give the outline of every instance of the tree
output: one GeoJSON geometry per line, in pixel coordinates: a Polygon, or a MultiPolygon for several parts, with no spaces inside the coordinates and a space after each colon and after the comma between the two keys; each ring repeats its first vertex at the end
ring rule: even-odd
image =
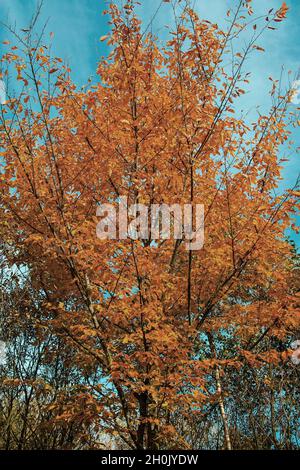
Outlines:
{"type": "MultiPolygon", "coordinates": [[[[13,32],[20,42],[6,53],[2,61],[16,72],[21,92],[1,108],[2,118],[0,128],[4,166],[1,176],[1,203],[7,243],[14,247],[10,260],[11,266],[25,267],[33,289],[44,299],[39,313],[32,318],[33,324],[72,351],[80,385],[87,379],[80,391],[55,403],[59,418],[68,424],[80,421],[82,417],[131,449],[191,448],[191,437],[179,420],[197,420],[211,406],[220,411],[223,447],[232,448],[232,433],[228,416],[231,411],[224,392],[233,394],[233,388],[226,387],[227,372],[239,374],[247,364],[258,367],[260,361],[271,365],[289,357],[269,344],[263,355],[257,348],[269,336],[282,341],[291,329],[298,327],[297,294],[288,287],[293,266],[291,246],[284,235],[297,208],[299,192],[295,186],[282,194],[278,190],[283,160],[281,146],[289,142],[289,124],[298,122],[289,109],[290,91],[284,93],[275,80],[271,92],[273,103],[268,115],[260,115],[254,125],[239,116],[235,104],[250,79],[244,68],[247,56],[262,49],[257,43],[262,32],[275,26],[287,13],[286,4],[255,23],[250,0],[239,2],[235,11],[227,14],[232,20],[228,32],[198,17],[186,1],[174,8],[175,28],[165,45],[142,29],[133,2],[128,1],[120,11],[115,4],[110,5],[111,33],[105,38],[112,49],[109,57],[100,60],[97,71],[98,83],[79,90],[70,79],[70,72],[33,33],[35,21],[23,35],[13,32]],[[101,240],[96,237],[96,211],[101,203],[117,203],[122,195],[131,204],[205,204],[205,244],[202,250],[186,251],[184,240],[161,240],[153,244],[150,236],[141,239],[101,240]],[[255,26],[252,39],[244,50],[230,56],[230,45],[254,22],[255,26]],[[229,53],[231,68],[226,66],[229,53]]],[[[45,335],[37,335],[37,341],[45,342],[45,335]]],[[[206,438],[212,439],[214,430],[206,438]]]]}

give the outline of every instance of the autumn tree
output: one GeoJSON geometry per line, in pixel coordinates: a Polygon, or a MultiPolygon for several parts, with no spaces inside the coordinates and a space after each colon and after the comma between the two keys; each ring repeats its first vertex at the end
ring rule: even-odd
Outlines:
{"type": "MultiPolygon", "coordinates": [[[[101,38],[110,45],[110,55],[98,61],[97,82],[80,89],[72,82],[70,71],[59,58],[52,57],[40,34],[34,35],[34,22],[26,32],[11,31],[18,44],[8,45],[2,60],[2,77],[16,75],[19,90],[1,108],[1,205],[4,240],[11,248],[10,265],[25,271],[32,287],[42,300],[37,314],[32,316],[37,342],[44,343],[46,332],[56,344],[71,351],[78,378],[78,391],[53,402],[50,409],[68,426],[84,419],[99,431],[132,449],[191,448],[193,440],[185,428],[190,419],[197,423],[211,407],[220,417],[222,447],[229,449],[238,441],[233,432],[228,415],[233,413],[227,393],[235,393],[234,387],[226,386],[228,374],[240,375],[248,365],[273,364],[287,360],[289,352],[274,347],[274,340],[284,341],[291,330],[299,327],[298,295],[289,285],[293,265],[292,248],[285,235],[297,208],[299,192],[296,186],[282,193],[279,187],[284,156],[283,144],[289,146],[290,125],[297,123],[298,117],[289,107],[291,93],[274,79],[271,90],[272,104],[269,112],[250,123],[239,113],[238,99],[244,93],[250,78],[245,59],[251,54],[264,52],[258,43],[262,33],[276,28],[286,15],[287,7],[269,11],[266,17],[256,19],[249,0],[242,0],[227,14],[231,24],[226,32],[211,22],[200,19],[188,2],[173,1],[174,29],[164,44],[143,28],[136,14],[134,2],[128,0],[120,10],[113,2],[109,8],[111,33],[101,38]],[[101,240],[96,236],[97,210],[100,204],[117,203],[123,195],[130,204],[205,204],[205,244],[201,250],[186,250],[185,240],[162,240],[152,243],[151,235],[142,239],[101,240]],[[253,32],[247,45],[235,53],[240,34],[249,29],[253,32]],[[266,342],[263,353],[259,349],[261,343],[271,337],[276,339],[266,342]]],[[[207,441],[214,438],[213,431],[207,434],[207,441]]]]}

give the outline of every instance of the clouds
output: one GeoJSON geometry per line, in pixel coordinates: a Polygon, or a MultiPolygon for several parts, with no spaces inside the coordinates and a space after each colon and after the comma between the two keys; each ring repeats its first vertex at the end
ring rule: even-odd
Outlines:
{"type": "Polygon", "coordinates": [[[0,366],[3,365],[5,365],[6,361],[6,352],[7,354],[6,347],[6,343],[4,341],[0,341],[0,366]]]}
{"type": "MultiPolygon", "coordinates": [[[[106,5],[103,0],[44,0],[44,5],[39,23],[38,31],[48,19],[46,43],[48,43],[50,30],[54,32],[53,49],[53,55],[59,56],[66,60],[72,69],[72,79],[80,86],[86,84],[90,75],[95,75],[96,65],[101,55],[105,55],[109,51],[105,42],[100,42],[99,38],[108,32],[107,18],[102,17],[102,11],[106,5]]],[[[300,64],[300,47],[299,43],[300,33],[300,2],[296,0],[286,0],[290,9],[286,20],[280,23],[277,31],[268,31],[259,39],[259,44],[266,49],[266,53],[256,53],[251,55],[245,65],[245,71],[251,72],[251,81],[244,95],[239,103],[239,107],[245,111],[251,110],[248,118],[253,120],[256,116],[258,105],[260,113],[266,113],[271,105],[271,98],[268,93],[271,87],[270,76],[275,79],[279,78],[284,66],[284,82],[286,87],[295,80],[300,64]],[[290,69],[292,74],[288,75],[290,69]]],[[[163,39],[167,38],[169,32],[165,25],[171,25],[174,21],[171,3],[165,3],[160,0],[141,0],[139,11],[143,21],[143,29],[147,27],[163,39]]],[[[11,24],[16,22],[17,28],[24,28],[29,24],[30,19],[36,8],[37,0],[0,0],[0,20],[6,22],[9,16],[11,24]]],[[[222,27],[226,27],[226,13],[229,7],[233,7],[237,0],[191,0],[199,14],[201,18],[206,18],[222,27]]],[[[298,157],[293,154],[283,171],[282,188],[293,185],[299,169],[298,157]]],[[[257,16],[265,14],[270,8],[278,9],[282,5],[282,0],[252,0],[257,16]]],[[[300,146],[299,137],[299,131],[292,130],[296,146],[300,146]]],[[[0,33],[0,40],[9,39],[3,29],[0,33]]],[[[235,46],[243,47],[243,42],[235,46]]]]}

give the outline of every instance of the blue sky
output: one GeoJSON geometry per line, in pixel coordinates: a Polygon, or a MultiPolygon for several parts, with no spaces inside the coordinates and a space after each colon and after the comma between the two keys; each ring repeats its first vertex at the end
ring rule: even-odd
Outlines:
{"type": "MultiPolygon", "coordinates": [[[[102,13],[107,4],[104,0],[44,0],[40,23],[41,27],[48,19],[47,34],[54,31],[53,46],[55,54],[65,59],[71,65],[73,80],[80,85],[84,85],[89,77],[95,74],[96,65],[100,56],[107,53],[106,44],[99,41],[100,37],[108,31],[107,19],[102,13]]],[[[266,49],[266,53],[253,55],[246,65],[247,70],[251,71],[251,83],[244,98],[240,105],[244,110],[251,110],[251,116],[255,116],[257,104],[261,112],[266,111],[271,103],[268,93],[271,83],[268,77],[279,78],[282,66],[286,72],[290,70],[296,75],[300,67],[300,0],[285,0],[290,8],[287,20],[280,24],[278,31],[268,31],[260,41],[260,45],[266,49]]],[[[17,28],[26,28],[36,8],[37,0],[0,0],[0,21],[12,24],[16,23],[17,28]]],[[[202,17],[224,26],[227,9],[235,4],[235,0],[195,0],[196,8],[202,17]]],[[[171,8],[168,3],[164,3],[153,21],[153,30],[160,37],[165,38],[167,34],[166,24],[172,23],[172,15],[171,8]]],[[[292,156],[290,161],[286,165],[283,173],[284,179],[282,187],[292,186],[300,169],[299,161],[300,156],[292,156]]],[[[146,26],[157,9],[162,0],[140,0],[141,4],[140,9],[141,16],[146,26]]],[[[282,0],[253,0],[256,14],[264,13],[271,8],[280,8],[282,0]]],[[[4,28],[0,27],[0,41],[10,38],[4,28]]],[[[293,134],[296,145],[300,147],[300,136],[299,131],[293,134]]],[[[2,51],[0,43],[0,56],[2,51]]],[[[297,236],[299,246],[300,240],[297,236]]]]}

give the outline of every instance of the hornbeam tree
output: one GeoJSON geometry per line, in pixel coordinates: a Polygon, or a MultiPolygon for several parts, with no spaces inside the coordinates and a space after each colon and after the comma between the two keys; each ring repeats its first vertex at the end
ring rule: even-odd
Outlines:
{"type": "MultiPolygon", "coordinates": [[[[238,99],[245,93],[250,79],[249,70],[245,70],[249,55],[264,52],[258,42],[263,33],[274,29],[285,17],[288,9],[285,2],[279,10],[270,10],[265,17],[255,17],[250,0],[241,0],[228,14],[229,27],[226,31],[199,17],[187,2],[173,0],[174,28],[165,44],[142,27],[133,1],[127,1],[120,10],[113,2],[106,13],[110,16],[110,33],[100,39],[110,46],[110,54],[98,62],[96,83],[78,89],[71,79],[71,72],[59,58],[53,58],[42,36],[34,33],[35,17],[29,29],[19,32],[10,27],[14,40],[2,59],[2,79],[15,76],[19,87],[1,108],[1,234],[9,252],[8,260],[12,269],[17,266],[43,301],[31,321],[38,342],[49,336],[72,351],[73,366],[77,369],[78,382],[71,393],[61,394],[50,404],[56,420],[70,426],[83,421],[99,433],[130,449],[190,449],[191,442],[179,421],[196,420],[213,407],[221,418],[223,448],[232,449],[229,400],[234,398],[226,386],[226,374],[234,370],[236,375],[246,364],[255,368],[288,360],[289,352],[276,350],[265,338],[272,337],[283,341],[299,324],[297,294],[290,284],[293,266],[292,248],[285,235],[297,208],[299,193],[296,186],[283,192],[280,187],[282,167],[290,141],[290,126],[299,124],[297,110],[291,111],[291,91],[283,91],[280,81],[272,80],[270,111],[252,123],[239,113],[238,99]],[[121,197],[127,197],[129,204],[180,204],[204,204],[205,243],[201,250],[186,250],[185,239],[152,240],[151,235],[142,239],[99,239],[95,233],[99,219],[96,214],[100,204],[117,204],[121,197]],[[238,50],[240,34],[251,31],[244,49],[238,50]],[[261,352],[262,341],[269,346],[261,352]]],[[[15,315],[13,322],[22,324],[22,313],[15,315]]]]}

